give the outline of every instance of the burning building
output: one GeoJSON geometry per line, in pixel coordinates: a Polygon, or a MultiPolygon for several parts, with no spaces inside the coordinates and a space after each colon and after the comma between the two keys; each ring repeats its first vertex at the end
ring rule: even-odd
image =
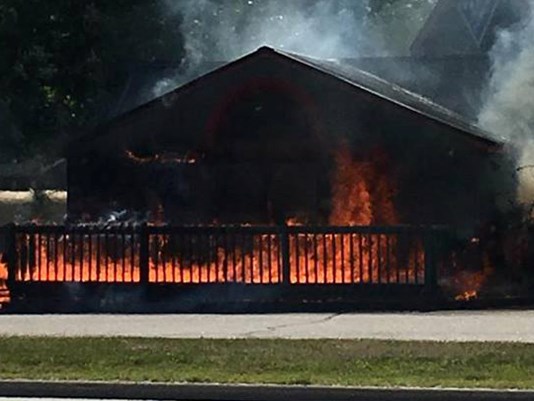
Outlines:
{"type": "MultiPolygon", "coordinates": [[[[498,31],[519,22],[528,2],[498,0],[459,2],[442,0],[418,3],[418,17],[401,38],[403,51],[387,57],[362,57],[357,59],[321,60],[265,47],[230,63],[208,62],[211,71],[139,107],[141,93],[174,66],[128,64],[126,85],[115,106],[109,108],[108,121],[72,140],[67,154],[68,220],[64,226],[4,226],[5,240],[0,249],[0,301],[12,298],[14,304],[51,305],[49,309],[146,310],[145,301],[168,302],[150,310],[194,310],[212,302],[276,301],[303,306],[313,301],[353,301],[360,307],[386,297],[390,305],[424,305],[449,283],[454,289],[449,300],[475,298],[490,270],[524,264],[506,261],[503,211],[516,199],[516,175],[513,152],[507,144],[470,123],[478,116],[491,65],[489,53],[498,31]]],[[[514,235],[514,256],[520,257],[529,252],[515,252],[524,235],[514,235]]]]}
{"type": "Polygon", "coordinates": [[[68,226],[13,227],[8,235],[4,264],[9,272],[6,279],[13,298],[28,299],[33,295],[54,300],[59,292],[76,293],[70,299],[93,300],[102,310],[102,288],[140,288],[159,302],[165,293],[188,298],[172,305],[171,310],[192,310],[191,303],[203,304],[211,300],[265,300],[306,301],[352,299],[386,291],[393,299],[418,300],[423,290],[435,294],[439,269],[459,266],[458,252],[438,254],[443,227],[455,227],[457,239],[469,244],[477,232],[492,224],[503,201],[514,196],[514,167],[502,143],[448,110],[426,99],[358,69],[263,47],[102,125],[72,141],[68,154],[68,226]],[[85,225],[111,215],[115,221],[130,221],[129,225],[85,225]]]}
{"type": "Polygon", "coordinates": [[[94,220],[113,211],[124,210],[144,216],[148,212],[153,220],[181,225],[202,224],[278,224],[289,221],[315,225],[444,224],[471,230],[491,220],[504,194],[513,194],[514,171],[503,150],[503,144],[455,114],[421,97],[355,68],[344,67],[334,62],[319,61],[265,47],[222,67],[99,127],[73,142],[68,155],[68,213],[71,221],[94,220]]]}

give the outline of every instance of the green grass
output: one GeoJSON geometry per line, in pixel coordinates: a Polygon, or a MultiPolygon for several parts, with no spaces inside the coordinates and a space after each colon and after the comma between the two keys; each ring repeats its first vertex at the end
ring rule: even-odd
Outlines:
{"type": "Polygon", "coordinates": [[[494,343],[447,343],[356,340],[211,340],[116,338],[52,338],[30,337],[0,337],[0,379],[107,380],[177,382],[262,383],[373,386],[422,386],[512,388],[534,388],[534,345],[494,343]]]}

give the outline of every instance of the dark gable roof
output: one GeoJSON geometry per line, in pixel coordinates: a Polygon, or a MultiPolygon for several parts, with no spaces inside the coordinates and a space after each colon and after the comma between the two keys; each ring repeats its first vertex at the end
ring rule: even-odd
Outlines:
{"type": "Polygon", "coordinates": [[[491,71],[491,61],[489,57],[484,55],[462,55],[443,58],[433,57],[369,57],[343,60],[343,62],[361,69],[428,99],[460,115],[467,121],[476,124],[478,120],[478,116],[485,100],[484,96],[491,71]]]}
{"type": "Polygon", "coordinates": [[[484,142],[497,145],[503,144],[503,140],[497,138],[490,133],[485,131],[462,116],[448,109],[433,102],[429,99],[408,90],[400,86],[390,82],[350,65],[342,64],[336,61],[319,60],[304,56],[284,52],[267,48],[271,51],[292,59],[345,82],[350,85],[370,93],[376,96],[396,104],[404,108],[447,125],[484,142]]]}
{"type": "Polygon", "coordinates": [[[159,97],[139,106],[84,134],[78,139],[90,139],[90,136],[102,134],[100,129],[125,119],[129,116],[151,107],[165,100],[169,96],[191,90],[197,85],[202,84],[207,79],[224,72],[228,69],[235,67],[252,58],[260,56],[276,57],[283,61],[295,63],[302,67],[311,69],[315,72],[340,81],[355,89],[362,90],[386,101],[393,103],[406,110],[418,114],[454,129],[459,133],[492,148],[499,148],[504,144],[503,140],[496,138],[465,119],[459,115],[423,97],[353,66],[343,65],[333,61],[320,60],[278,50],[268,47],[262,47],[257,50],[193,80],[159,97]]]}

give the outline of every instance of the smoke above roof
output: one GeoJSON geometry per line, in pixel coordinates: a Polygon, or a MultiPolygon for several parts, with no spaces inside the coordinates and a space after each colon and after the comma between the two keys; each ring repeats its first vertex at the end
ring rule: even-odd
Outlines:
{"type": "Polygon", "coordinates": [[[362,1],[342,0],[333,2],[328,0],[308,1],[297,0],[287,1],[270,1],[252,0],[221,4],[213,0],[193,0],[177,1],[167,0],[166,5],[183,15],[183,32],[185,37],[188,62],[197,63],[207,59],[212,60],[230,61],[265,45],[320,58],[350,57],[354,56],[371,45],[369,37],[365,34],[368,23],[369,6],[367,0],[362,1]]]}
{"type": "MultiPolygon", "coordinates": [[[[522,22],[506,30],[501,31],[491,53],[492,71],[487,90],[486,99],[479,116],[479,124],[486,129],[506,139],[518,149],[517,162],[520,183],[518,197],[522,203],[533,203],[534,195],[534,96],[534,43],[531,39],[534,35],[534,20],[532,12],[526,16],[522,22]]],[[[530,0],[531,10],[534,9],[534,0],[530,0]]]]}
{"type": "Polygon", "coordinates": [[[164,12],[177,13],[182,17],[182,33],[186,49],[181,70],[176,76],[162,80],[155,86],[154,95],[160,95],[174,87],[206,72],[214,66],[214,61],[220,64],[236,59],[263,46],[267,46],[320,59],[340,59],[390,55],[394,46],[402,47],[407,51],[415,33],[422,24],[438,0],[409,0],[397,2],[381,2],[378,14],[376,0],[267,0],[237,0],[232,2],[213,0],[163,0],[164,12]],[[391,29],[397,31],[399,35],[391,35],[391,29]],[[404,42],[399,38],[407,38],[404,42]]]}

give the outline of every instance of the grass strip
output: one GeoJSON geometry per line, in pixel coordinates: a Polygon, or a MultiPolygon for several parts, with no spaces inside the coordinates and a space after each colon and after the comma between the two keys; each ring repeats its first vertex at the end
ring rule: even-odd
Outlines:
{"type": "Polygon", "coordinates": [[[101,338],[0,337],[0,379],[80,380],[186,382],[250,383],[305,384],[368,386],[480,387],[495,388],[534,388],[534,345],[502,343],[451,343],[362,340],[288,340],[254,339],[232,340],[190,339],[101,338]]]}

